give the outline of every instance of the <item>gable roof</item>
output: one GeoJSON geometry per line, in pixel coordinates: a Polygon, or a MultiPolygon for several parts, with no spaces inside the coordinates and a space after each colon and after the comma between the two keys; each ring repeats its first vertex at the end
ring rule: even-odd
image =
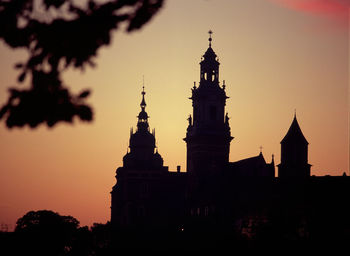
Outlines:
{"type": "Polygon", "coordinates": [[[235,162],[231,162],[230,165],[233,166],[238,167],[243,169],[247,169],[254,168],[262,164],[266,164],[265,160],[261,152],[258,156],[248,158],[240,160],[235,162]]]}
{"type": "Polygon", "coordinates": [[[274,164],[273,160],[271,163],[266,163],[262,153],[260,152],[261,153],[257,156],[252,157],[244,159],[234,162],[230,162],[228,165],[227,174],[235,176],[244,177],[274,177],[274,171],[275,173],[274,164]]]}

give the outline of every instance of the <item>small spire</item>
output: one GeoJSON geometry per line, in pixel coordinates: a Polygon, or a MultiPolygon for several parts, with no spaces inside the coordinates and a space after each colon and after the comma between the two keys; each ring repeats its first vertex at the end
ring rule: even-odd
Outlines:
{"type": "Polygon", "coordinates": [[[142,96],[142,100],[140,105],[143,110],[146,106],[146,104],[144,96],[146,93],[144,89],[145,89],[144,85],[142,88],[142,93],[141,91],[142,96]]]}
{"type": "Polygon", "coordinates": [[[296,107],[294,110],[294,118],[296,118],[296,107]]]}
{"type": "Polygon", "coordinates": [[[143,89],[141,93],[142,95],[142,100],[140,105],[141,107],[141,111],[137,117],[138,117],[138,121],[137,125],[138,129],[137,129],[138,131],[143,130],[148,130],[149,128],[148,121],[147,121],[149,117],[146,111],[145,110],[146,104],[144,96],[145,96],[146,92],[144,91],[144,87],[143,85],[143,89]]]}
{"type": "Polygon", "coordinates": [[[262,154],[262,151],[263,147],[261,146],[259,147],[260,151],[260,154],[262,154]]]}
{"type": "Polygon", "coordinates": [[[208,31],[209,35],[209,40],[208,38],[209,42],[209,47],[211,47],[212,35],[213,34],[212,30],[210,30],[208,31]]]}
{"type": "Polygon", "coordinates": [[[272,159],[271,163],[274,163],[274,154],[272,154],[272,159]]]}

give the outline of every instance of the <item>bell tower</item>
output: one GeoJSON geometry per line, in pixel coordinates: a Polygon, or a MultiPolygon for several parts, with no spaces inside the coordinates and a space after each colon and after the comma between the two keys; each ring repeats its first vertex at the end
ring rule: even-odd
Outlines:
{"type": "Polygon", "coordinates": [[[197,174],[220,169],[229,161],[229,153],[230,143],[233,138],[230,133],[229,119],[227,113],[225,113],[225,106],[227,98],[225,90],[225,81],[220,87],[219,78],[219,64],[217,56],[211,46],[212,40],[212,31],[209,31],[209,46],[202,58],[200,64],[200,82],[198,88],[194,82],[191,99],[193,108],[193,114],[189,116],[188,121],[189,121],[185,141],[187,145],[187,172],[197,174]]]}

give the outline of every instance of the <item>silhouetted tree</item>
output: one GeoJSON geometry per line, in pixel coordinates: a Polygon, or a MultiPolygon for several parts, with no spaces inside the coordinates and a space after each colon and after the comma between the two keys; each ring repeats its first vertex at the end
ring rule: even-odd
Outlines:
{"type": "Polygon", "coordinates": [[[79,221],[70,216],[62,216],[54,212],[46,210],[41,210],[39,211],[31,211],[27,213],[22,217],[17,220],[15,231],[17,239],[18,250],[23,253],[24,252],[28,255],[57,255],[68,254],[72,249],[75,240],[77,240],[79,221]]]}
{"type": "MultiPolygon", "coordinates": [[[[93,243],[92,245],[93,251],[95,255],[112,255],[114,251],[115,253],[117,250],[113,247],[115,243],[112,243],[112,229],[111,224],[112,223],[108,222],[106,224],[94,223],[92,227],[91,228],[92,239],[93,243]]],[[[115,242],[118,243],[118,241],[115,242]]]]}
{"type": "Polygon", "coordinates": [[[84,69],[87,65],[94,66],[93,60],[99,48],[110,43],[111,39],[111,31],[118,29],[122,23],[126,24],[126,31],[130,32],[139,29],[155,15],[162,6],[164,0],[112,0],[108,1],[86,0],[82,5],[73,0],[0,0],[0,38],[12,48],[24,48],[28,53],[28,58],[25,62],[16,64],[15,68],[20,70],[18,82],[23,83],[28,76],[31,88],[27,89],[10,88],[8,101],[0,110],[0,119],[6,119],[6,127],[21,127],[27,124],[31,127],[35,127],[41,123],[46,123],[50,128],[60,121],[71,122],[76,115],[83,121],[92,121],[92,111],[85,101],[91,91],[85,90],[77,95],[73,95],[62,82],[61,73],[69,67],[84,69]]]}

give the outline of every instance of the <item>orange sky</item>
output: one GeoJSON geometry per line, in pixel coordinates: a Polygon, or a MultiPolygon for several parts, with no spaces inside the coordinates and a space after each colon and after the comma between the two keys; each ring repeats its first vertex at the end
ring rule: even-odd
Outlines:
{"type": "MultiPolygon", "coordinates": [[[[214,30],[212,45],[220,60],[220,80],[226,80],[228,99],[226,110],[230,117],[231,132],[235,139],[231,142],[230,161],[257,155],[261,145],[266,160],[270,161],[273,153],[277,164],[280,160],[280,142],[291,124],[295,108],[300,126],[309,143],[309,161],[313,166],[312,175],[340,175],[344,172],[349,172],[349,151],[348,24],[324,14],[291,7],[276,0],[191,0],[168,0],[159,14],[139,32],[128,34],[116,32],[111,46],[100,49],[96,59],[97,67],[83,72],[71,70],[64,73],[64,81],[75,93],[84,88],[91,88],[93,92],[89,100],[94,108],[94,121],[88,124],[76,122],[72,125],[60,124],[51,129],[42,126],[33,130],[28,128],[7,130],[0,122],[0,182],[0,223],[8,224],[12,230],[16,220],[30,210],[48,209],[76,217],[84,225],[90,225],[94,222],[106,222],[110,215],[110,191],[115,182],[115,169],[122,164],[122,158],[127,149],[130,127],[135,127],[141,98],[142,76],[145,76],[146,97],[151,129],[155,128],[159,151],[170,170],[175,170],[177,165],[185,166],[186,151],[184,140],[188,116],[191,112],[190,89],[199,78],[199,61],[208,46],[208,29],[214,30]]],[[[15,84],[18,73],[13,68],[13,64],[24,59],[24,51],[12,51],[0,42],[0,103],[4,103],[7,96],[7,87],[15,84]]]]}

